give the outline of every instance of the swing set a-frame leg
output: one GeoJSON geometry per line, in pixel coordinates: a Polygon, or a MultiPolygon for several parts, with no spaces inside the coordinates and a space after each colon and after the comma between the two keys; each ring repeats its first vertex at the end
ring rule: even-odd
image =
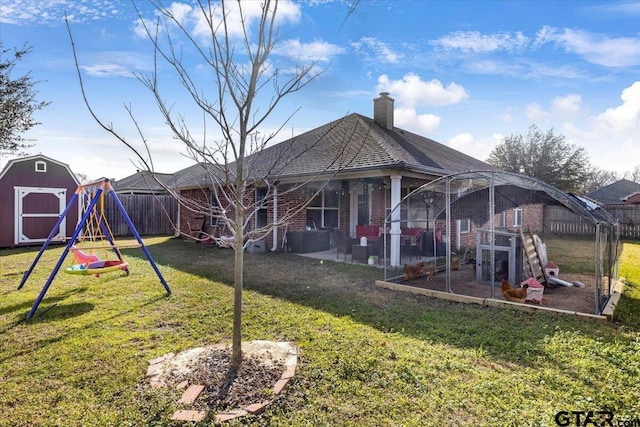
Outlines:
{"type": "MultiPolygon", "coordinates": [[[[52,240],[56,232],[59,228],[62,222],[66,217],[69,211],[72,207],[77,198],[77,193],[74,194],[70,201],[49,234],[43,245],[36,256],[29,269],[24,273],[21,281],[17,289],[18,291],[22,288],[32,272],[40,258],[52,240]]],[[[65,233],[66,236],[66,230],[65,233]]]]}
{"type": "Polygon", "coordinates": [[[161,283],[165,289],[168,297],[172,293],[169,286],[165,280],[157,266],[150,253],[144,244],[141,237],[138,232],[125,209],[115,192],[110,192],[116,205],[120,211],[134,236],[138,242],[141,249],[154,270],[159,278],[161,283]]]}
{"type": "MultiPolygon", "coordinates": [[[[71,247],[75,242],[90,215],[93,208],[98,200],[96,196],[90,203],[81,219],[68,243],[46,282],[27,316],[28,320],[32,318],[58,272],[68,253],[71,247]]],[[[33,269],[41,254],[48,245],[46,241],[41,251],[36,258],[20,284],[20,288],[24,283],[33,269]]],[[[66,209],[63,215],[67,215],[68,209],[66,209]]],[[[99,189],[97,192],[98,195],[103,190],[99,189]]],[[[73,200],[72,201],[69,205],[70,207],[73,200]]]]}

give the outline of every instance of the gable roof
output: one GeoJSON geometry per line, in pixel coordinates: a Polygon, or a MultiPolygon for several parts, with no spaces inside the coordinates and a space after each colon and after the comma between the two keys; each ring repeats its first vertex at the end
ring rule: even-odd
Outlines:
{"type": "Polygon", "coordinates": [[[586,194],[587,197],[598,202],[599,203],[604,205],[619,204],[624,204],[628,197],[640,192],[640,184],[626,179],[623,179],[586,194]]]}
{"type": "Polygon", "coordinates": [[[79,184],[79,180],[67,164],[41,154],[20,157],[9,160],[0,172],[0,179],[10,170],[13,165],[17,163],[24,162],[40,160],[56,164],[62,167],[67,170],[70,176],[79,184]]]}
{"type": "MultiPolygon", "coordinates": [[[[472,170],[494,170],[490,165],[435,141],[399,128],[387,129],[377,124],[373,119],[354,113],[289,139],[248,156],[245,160],[247,177],[257,179],[267,176],[275,180],[290,180],[328,173],[346,174],[376,170],[403,170],[412,171],[437,177],[472,170]]],[[[177,188],[204,185],[208,182],[206,169],[202,163],[177,172],[171,184],[177,188]]]]}
{"type": "Polygon", "coordinates": [[[117,193],[129,192],[132,193],[161,193],[165,191],[163,187],[160,183],[166,184],[172,178],[173,174],[159,173],[152,173],[148,171],[138,171],[134,174],[118,180],[112,180],[111,182],[114,189],[117,193]]]}

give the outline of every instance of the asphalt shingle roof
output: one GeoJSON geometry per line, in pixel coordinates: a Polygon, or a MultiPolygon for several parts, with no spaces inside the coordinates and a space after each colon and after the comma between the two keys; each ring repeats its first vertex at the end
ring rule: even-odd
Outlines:
{"type": "Polygon", "coordinates": [[[163,187],[156,180],[166,184],[172,177],[172,174],[158,173],[153,173],[146,171],[139,171],[134,174],[121,179],[112,181],[113,188],[118,191],[148,192],[151,190],[155,192],[160,192],[164,191],[163,187]]]}
{"type": "Polygon", "coordinates": [[[624,198],[640,191],[640,184],[626,179],[622,179],[614,183],[588,193],[586,196],[591,199],[596,201],[601,204],[624,204],[624,198]]]}
{"type": "MultiPolygon", "coordinates": [[[[267,176],[277,179],[292,178],[332,172],[354,172],[375,169],[379,170],[397,168],[411,169],[427,172],[432,175],[444,176],[452,173],[474,170],[494,170],[490,165],[428,138],[397,128],[392,131],[378,125],[373,119],[354,113],[264,149],[247,157],[245,161],[248,178],[259,178],[267,176]]],[[[198,164],[178,172],[171,184],[180,188],[205,185],[206,172],[203,165],[198,164]]]]}

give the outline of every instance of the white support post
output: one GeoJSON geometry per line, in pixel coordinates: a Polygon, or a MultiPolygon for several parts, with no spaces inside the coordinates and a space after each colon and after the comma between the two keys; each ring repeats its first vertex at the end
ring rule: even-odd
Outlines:
{"type": "Polygon", "coordinates": [[[401,181],[402,177],[399,175],[390,175],[391,183],[391,217],[390,240],[391,238],[390,247],[390,265],[393,267],[400,267],[400,236],[401,232],[400,227],[400,221],[401,181]]]}

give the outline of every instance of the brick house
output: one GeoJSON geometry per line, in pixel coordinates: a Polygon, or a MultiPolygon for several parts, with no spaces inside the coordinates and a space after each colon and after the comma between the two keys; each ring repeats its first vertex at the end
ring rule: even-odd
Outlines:
{"type": "MultiPolygon", "coordinates": [[[[262,238],[266,247],[273,250],[281,248],[285,231],[290,238],[296,233],[310,233],[302,236],[329,242],[327,235],[331,230],[340,230],[353,237],[359,237],[364,225],[372,233],[385,232],[384,226],[394,205],[408,204],[402,209],[400,221],[392,222],[386,231],[391,237],[391,265],[399,265],[399,237],[405,228],[433,228],[437,226],[431,208],[425,203],[412,204],[404,198],[414,190],[436,179],[456,173],[479,170],[495,170],[492,166],[433,140],[396,127],[393,122],[394,100],[385,92],[373,101],[373,119],[355,113],[302,134],[265,149],[248,157],[246,163],[249,178],[255,177],[252,195],[258,200],[265,200],[264,205],[252,213],[251,223],[256,227],[279,220],[287,210],[299,206],[318,192],[311,202],[288,220],[283,226],[275,228],[262,238]],[[432,223],[426,220],[431,212],[432,223]],[[265,186],[267,180],[273,184],[265,186]]],[[[169,184],[184,198],[204,204],[213,202],[211,173],[218,173],[212,165],[197,164],[175,173],[169,184]]],[[[187,233],[195,224],[209,234],[218,235],[225,232],[225,225],[183,206],[179,213],[180,230],[187,233]]],[[[496,215],[496,221],[505,221],[506,226],[522,225],[523,218],[534,229],[542,222],[541,209],[530,206],[524,206],[496,215]]],[[[468,221],[457,220],[452,235],[456,247],[470,243],[475,238],[472,226],[467,227],[468,221]]]]}

